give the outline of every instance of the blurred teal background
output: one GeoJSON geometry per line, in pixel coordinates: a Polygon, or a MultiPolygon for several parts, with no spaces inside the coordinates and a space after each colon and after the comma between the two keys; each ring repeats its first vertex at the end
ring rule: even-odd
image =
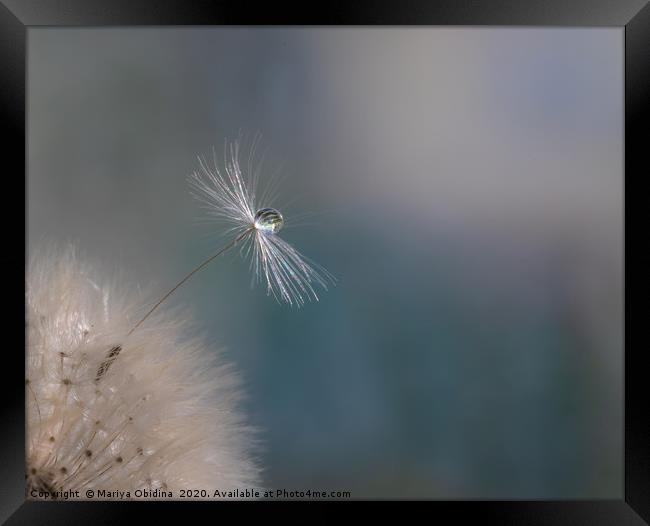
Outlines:
{"type": "Polygon", "coordinates": [[[248,268],[235,253],[203,271],[173,297],[172,304],[190,306],[205,337],[238,366],[248,394],[244,407],[263,440],[264,483],[272,488],[348,490],[355,497],[489,498],[621,498],[623,485],[622,407],[623,313],[623,29],[464,28],[158,29],[28,29],[28,239],[30,249],[47,240],[76,241],[87,255],[153,293],[152,300],[223,243],[189,194],[185,177],[198,167],[196,154],[208,155],[228,137],[261,131],[270,166],[280,163],[286,178],[280,202],[287,221],[306,213],[305,224],[284,230],[283,237],[338,277],[337,287],[300,311],[276,304],[260,287],[250,290],[248,268]]]}

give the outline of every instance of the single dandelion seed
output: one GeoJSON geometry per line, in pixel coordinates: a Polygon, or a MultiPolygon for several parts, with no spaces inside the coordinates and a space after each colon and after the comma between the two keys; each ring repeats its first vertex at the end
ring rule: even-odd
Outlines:
{"type": "Polygon", "coordinates": [[[335,284],[335,278],[325,269],[309,260],[277,235],[284,226],[284,217],[277,209],[270,206],[273,197],[269,185],[265,192],[258,193],[259,167],[253,168],[254,144],[248,164],[248,173],[244,174],[241,164],[239,144],[225,142],[223,168],[213,154],[213,167],[209,167],[203,158],[199,158],[200,170],[190,175],[190,183],[193,189],[193,195],[205,205],[210,215],[231,225],[231,230],[239,234],[235,241],[242,242],[242,250],[245,255],[252,253],[251,265],[255,282],[266,281],[267,295],[273,295],[278,301],[300,306],[311,300],[318,300],[316,285],[326,290],[329,284],[335,284]]]}
{"type": "MultiPolygon", "coordinates": [[[[337,280],[324,268],[309,260],[277,235],[284,225],[284,218],[278,210],[266,205],[273,199],[270,187],[258,197],[258,185],[259,169],[253,169],[254,144],[248,164],[248,176],[244,175],[240,162],[240,152],[239,143],[225,141],[223,165],[220,169],[216,154],[213,150],[213,167],[209,167],[205,159],[198,157],[200,170],[193,173],[188,179],[193,190],[192,195],[204,204],[212,217],[223,220],[231,225],[230,231],[236,234],[229,243],[190,272],[158,301],[128,333],[132,333],[172,294],[195,274],[219,256],[239,244],[246,255],[252,253],[251,265],[254,282],[266,281],[267,295],[272,295],[277,301],[300,307],[310,300],[319,301],[315,285],[326,289],[337,280]]],[[[109,364],[105,364],[104,370],[98,372],[98,378],[103,375],[109,364]]]]}

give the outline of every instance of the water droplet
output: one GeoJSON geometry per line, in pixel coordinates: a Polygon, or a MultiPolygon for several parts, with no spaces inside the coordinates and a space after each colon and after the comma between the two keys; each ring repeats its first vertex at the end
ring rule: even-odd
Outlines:
{"type": "Polygon", "coordinates": [[[276,209],[270,208],[264,208],[257,211],[254,220],[254,225],[256,229],[265,233],[270,233],[275,234],[282,229],[284,221],[282,215],[276,209]]]}

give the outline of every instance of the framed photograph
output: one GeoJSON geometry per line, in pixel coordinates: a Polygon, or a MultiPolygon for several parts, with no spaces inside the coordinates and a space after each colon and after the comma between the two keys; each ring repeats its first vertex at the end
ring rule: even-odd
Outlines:
{"type": "Polygon", "coordinates": [[[6,200],[25,194],[25,259],[8,250],[4,266],[23,267],[24,355],[11,346],[4,405],[0,520],[13,524],[111,524],[129,519],[133,501],[188,507],[194,501],[247,501],[251,508],[298,502],[423,501],[458,518],[498,524],[647,524],[650,520],[649,412],[643,403],[642,308],[646,280],[629,263],[647,258],[630,232],[641,231],[643,204],[633,204],[647,169],[642,158],[650,88],[650,8],[645,1],[411,2],[394,6],[368,1],[317,9],[243,5],[234,2],[2,1],[0,7],[0,84],[6,180],[17,184],[6,200]]]}

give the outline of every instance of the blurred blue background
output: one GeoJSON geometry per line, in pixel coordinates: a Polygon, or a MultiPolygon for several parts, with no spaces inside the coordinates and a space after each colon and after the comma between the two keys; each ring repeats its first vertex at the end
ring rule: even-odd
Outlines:
{"type": "Polygon", "coordinates": [[[251,423],[261,429],[264,483],[272,488],[348,490],[355,497],[489,498],[622,498],[622,485],[623,29],[392,28],[230,29],[204,28],[28,29],[28,242],[32,248],[46,240],[76,240],[86,254],[158,295],[223,243],[189,194],[185,177],[199,166],[195,158],[239,134],[261,132],[270,167],[280,163],[286,178],[280,202],[289,225],[282,236],[339,278],[337,287],[300,311],[277,304],[260,287],[250,290],[248,268],[235,253],[203,271],[173,297],[172,304],[190,306],[209,342],[238,366],[248,394],[244,407],[251,423]],[[292,216],[311,215],[301,227],[289,228],[292,216]]]}

